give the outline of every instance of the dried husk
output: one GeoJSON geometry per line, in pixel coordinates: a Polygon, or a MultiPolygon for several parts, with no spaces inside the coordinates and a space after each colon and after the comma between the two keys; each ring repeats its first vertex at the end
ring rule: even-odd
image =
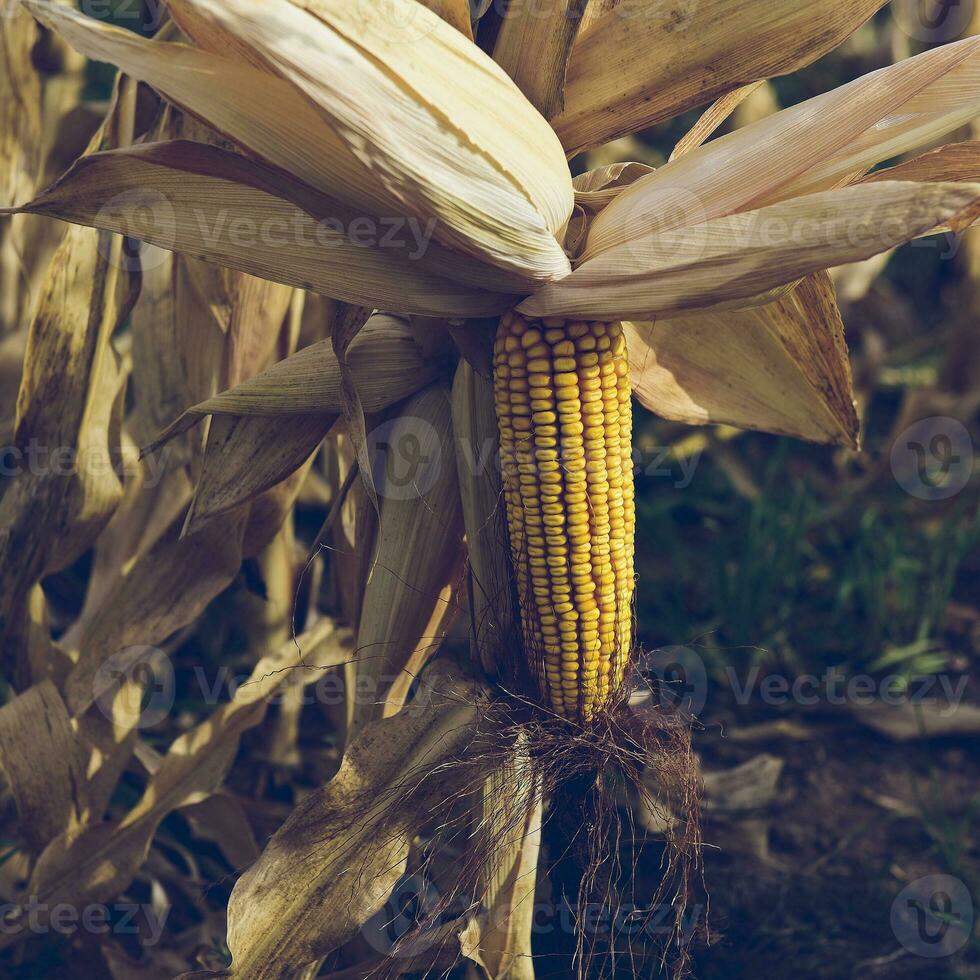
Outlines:
{"type": "Polygon", "coordinates": [[[626,324],[631,377],[637,400],[661,417],[693,424],[725,424],[777,433],[818,442],[831,442],[857,448],[859,423],[854,404],[850,367],[842,322],[828,274],[821,273],[807,278],[787,296],[766,305],[735,311],[709,311],[647,323],[626,324]],[[717,383],[720,376],[727,378],[724,385],[717,383]]]}

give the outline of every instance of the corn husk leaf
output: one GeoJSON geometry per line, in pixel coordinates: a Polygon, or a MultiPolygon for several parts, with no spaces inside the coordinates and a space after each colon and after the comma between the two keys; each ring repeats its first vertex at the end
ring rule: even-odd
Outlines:
{"type": "Polygon", "coordinates": [[[834,187],[876,164],[953,131],[980,111],[980,37],[940,47],[876,72],[718,138],[682,156],[634,184],[593,222],[583,257],[588,258],[654,230],[665,231],[834,187]]]}
{"type": "Polygon", "coordinates": [[[554,235],[563,227],[571,210],[571,180],[556,136],[498,65],[435,15],[411,0],[388,0],[356,10],[343,0],[302,0],[298,3],[237,0],[229,6],[201,0],[203,5],[263,51],[270,63],[308,95],[409,213],[422,220],[437,218],[436,238],[497,267],[516,270],[540,282],[566,273],[569,265],[554,235]],[[403,36],[409,23],[412,37],[403,36]]]}
{"type": "Polygon", "coordinates": [[[980,141],[967,141],[946,145],[896,165],[865,176],[859,182],[870,183],[885,180],[935,181],[948,182],[980,182],[980,141]]]}
{"type": "MultiPolygon", "coordinates": [[[[269,698],[289,679],[300,675],[312,682],[325,670],[350,656],[350,635],[325,619],[259,661],[247,682],[238,687],[232,700],[218,708],[208,719],[175,740],[148,783],[138,804],[118,822],[96,823],[71,829],[52,842],[39,859],[26,891],[45,910],[65,901],[77,907],[110,900],[124,890],[145,860],[152,838],[162,820],[175,810],[202,802],[219,788],[236,754],[242,733],[260,723],[265,715],[269,698]]],[[[0,945],[7,945],[18,937],[17,918],[12,915],[9,928],[0,939],[0,945]]]]}
{"type": "Polygon", "coordinates": [[[210,423],[200,476],[182,533],[186,535],[196,533],[215,517],[253,499],[281,482],[307,464],[336,419],[331,413],[273,417],[242,415],[216,415],[210,423]]]}
{"type": "Polygon", "coordinates": [[[479,894],[485,910],[474,955],[469,954],[476,962],[470,969],[469,977],[485,977],[489,980],[533,980],[535,974],[532,947],[532,930],[536,908],[535,897],[543,808],[541,776],[535,770],[523,741],[519,736],[512,756],[490,774],[484,785],[481,802],[479,826],[485,839],[479,850],[488,856],[481,871],[479,894]]]}
{"type": "Polygon", "coordinates": [[[572,208],[570,180],[556,136],[501,69],[456,30],[413,0],[393,0],[356,7],[332,0],[300,4],[246,0],[218,4],[200,0],[185,6],[193,8],[192,33],[207,21],[207,41],[229,34],[273,71],[289,91],[282,91],[273,76],[257,101],[269,107],[264,138],[255,122],[224,118],[236,110],[213,104],[232,93],[250,114],[257,111],[240,86],[250,83],[254,92],[263,74],[240,62],[219,62],[210,54],[204,67],[182,52],[184,64],[46,4],[32,0],[34,10],[93,58],[101,56],[143,79],[223,132],[322,190],[347,194],[371,215],[404,214],[426,223],[434,218],[436,239],[490,264],[543,282],[566,273],[569,264],[555,238],[572,208]],[[211,80],[200,73],[219,77],[220,92],[200,93],[211,80]],[[296,113],[291,120],[277,119],[284,110],[296,113]],[[150,78],[149,63],[164,78],[150,78]]]}
{"type": "Polygon", "coordinates": [[[641,178],[653,172],[654,168],[642,163],[626,162],[601,167],[582,174],[574,179],[575,195],[575,203],[594,215],[609,204],[625,189],[641,178]]]}
{"type": "Polygon", "coordinates": [[[725,424],[857,448],[859,423],[855,409],[850,368],[842,323],[827,272],[807,278],[787,296],[766,305],[743,310],[711,311],[646,323],[631,323],[626,326],[632,384],[638,400],[657,415],[690,424],[725,424]]]}
{"type": "Polygon", "coordinates": [[[472,780],[479,761],[480,724],[488,709],[480,688],[447,675],[428,676],[429,694],[391,717],[369,725],[350,746],[334,779],[301,803],[271,839],[259,861],[238,880],[229,902],[227,944],[233,957],[229,976],[260,980],[287,975],[343,944],[380,910],[405,869],[411,840],[432,812],[436,812],[458,793],[461,782],[472,780]],[[462,756],[470,761],[465,767],[451,764],[462,756]]]}
{"type": "MultiPolygon", "coordinates": [[[[299,185],[283,172],[210,145],[181,140],[144,145],[82,158],[60,181],[20,210],[111,230],[237,270],[365,305],[380,304],[410,312],[459,315],[497,311],[507,306],[507,297],[465,286],[425,269],[425,264],[410,257],[423,245],[410,235],[389,247],[366,247],[354,243],[344,231],[356,220],[340,204],[299,185]]],[[[386,231],[378,227],[375,240],[380,244],[386,231]]]]}
{"type": "MultiPolygon", "coordinates": [[[[211,414],[262,416],[268,418],[303,415],[341,414],[343,407],[341,370],[330,339],[310,345],[239,385],[189,409],[165,430],[145,452],[150,452],[211,414]]],[[[439,365],[427,359],[402,318],[379,315],[371,318],[350,345],[348,364],[364,410],[370,413],[385,409],[430,383],[436,376],[439,365]]]]}
{"type": "Polygon", "coordinates": [[[379,529],[365,587],[357,639],[359,701],[355,708],[355,723],[360,726],[371,718],[386,717],[402,707],[413,682],[428,659],[435,654],[457,609],[464,552],[462,514],[454,455],[451,403],[448,391],[435,385],[407,401],[392,424],[375,430],[369,438],[368,457],[381,504],[379,529]]]}
{"type": "MultiPolygon", "coordinates": [[[[973,221],[980,198],[980,184],[883,181],[805,196],[753,211],[715,219],[700,225],[652,235],[609,250],[585,262],[562,282],[547,286],[517,307],[531,316],[581,316],[598,319],[649,319],[651,314],[665,315],[755,297],[777,286],[829,267],[862,260],[948,224],[956,225],[973,221]]],[[[597,220],[619,204],[620,197],[597,220]]]]}
{"type": "Polygon", "coordinates": [[[746,83],[791,72],[809,64],[839,44],[884,4],[884,0],[818,0],[802,6],[795,0],[742,0],[737,5],[725,0],[704,0],[690,4],[649,4],[642,0],[624,0],[586,29],[572,53],[565,96],[566,108],[552,121],[569,155],[634,132],[708,102],[746,83]]]}
{"type": "Polygon", "coordinates": [[[760,80],[738,88],[720,97],[705,111],[695,124],[678,142],[671,153],[670,160],[675,160],[701,145],[732,115],[744,101],[750,97],[762,86],[766,84],[766,80],[760,80]]]}
{"type": "Polygon", "coordinates": [[[507,9],[493,48],[494,59],[513,79],[535,108],[547,119],[559,114],[564,107],[564,92],[568,62],[584,11],[590,0],[556,0],[542,10],[538,4],[514,4],[507,9]]]}
{"type": "Polygon", "coordinates": [[[466,362],[461,362],[455,376],[453,390],[453,420],[458,474],[470,567],[471,644],[487,675],[494,676],[498,674],[516,640],[515,603],[501,475],[498,468],[499,436],[489,372],[483,375],[466,362]]]}

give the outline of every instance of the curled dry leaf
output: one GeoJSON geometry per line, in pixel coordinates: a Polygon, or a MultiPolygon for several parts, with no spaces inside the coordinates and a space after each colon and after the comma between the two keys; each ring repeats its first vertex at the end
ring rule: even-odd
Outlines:
{"type": "Polygon", "coordinates": [[[742,310],[712,311],[626,326],[631,376],[636,397],[645,406],[662,417],[693,424],[727,424],[779,433],[818,442],[840,443],[857,449],[859,425],[851,383],[851,371],[842,323],[828,274],[820,273],[805,280],[788,295],[769,304],[742,310]],[[722,373],[729,381],[723,386],[716,382],[722,373]]]}
{"type": "Polygon", "coordinates": [[[185,536],[199,531],[213,518],[255,498],[292,475],[307,465],[336,418],[334,414],[308,414],[277,417],[223,414],[214,416],[208,429],[206,445],[199,478],[182,532],[185,536]]]}
{"type": "Polygon", "coordinates": [[[411,841],[422,825],[467,786],[479,785],[481,722],[487,723],[487,703],[479,687],[449,675],[430,672],[425,678],[424,695],[392,717],[369,724],[352,743],[331,783],[307,797],[273,836],[258,862],[238,880],[229,902],[227,943],[233,957],[229,976],[259,980],[285,977],[347,941],[382,908],[406,867],[411,841]]]}
{"type": "MultiPolygon", "coordinates": [[[[325,340],[313,344],[237,386],[189,409],[160,435],[145,451],[151,452],[160,445],[194,425],[204,416],[214,414],[274,417],[305,415],[340,414],[343,404],[340,366],[331,341],[325,340]]],[[[358,334],[351,344],[347,360],[364,410],[369,413],[381,411],[430,383],[435,377],[440,365],[427,361],[403,319],[376,315],[358,334]]]]}
{"type": "Polygon", "coordinates": [[[0,763],[14,798],[22,828],[32,849],[38,852],[55,837],[78,820],[86,805],[74,795],[85,793],[84,758],[64,702],[53,683],[44,679],[0,708],[0,763]]]}

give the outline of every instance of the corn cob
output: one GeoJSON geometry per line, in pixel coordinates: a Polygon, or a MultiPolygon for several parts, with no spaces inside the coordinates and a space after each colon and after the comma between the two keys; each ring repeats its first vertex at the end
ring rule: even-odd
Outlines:
{"type": "Polygon", "coordinates": [[[502,318],[494,348],[494,395],[500,435],[503,481],[512,559],[517,583],[525,651],[545,703],[565,718],[587,721],[609,704],[621,685],[631,650],[635,518],[631,450],[631,398],[625,340],[620,323],[527,319],[510,312],[502,318]]]}

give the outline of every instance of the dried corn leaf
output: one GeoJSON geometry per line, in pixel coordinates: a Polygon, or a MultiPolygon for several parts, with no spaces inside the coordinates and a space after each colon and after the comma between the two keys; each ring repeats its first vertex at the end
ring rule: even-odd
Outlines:
{"type": "Polygon", "coordinates": [[[0,41],[4,54],[0,64],[0,206],[14,205],[33,189],[36,174],[42,164],[41,79],[32,62],[32,52],[40,37],[40,31],[30,16],[19,8],[13,7],[4,11],[5,16],[0,21],[0,41]]]}
{"type": "Polygon", "coordinates": [[[702,115],[696,123],[675,146],[670,157],[670,161],[680,157],[701,145],[724,123],[739,106],[762,86],[766,84],[765,80],[760,80],[738,88],[717,99],[702,115]]]}
{"type": "Polygon", "coordinates": [[[242,274],[233,274],[231,305],[228,329],[227,365],[223,374],[223,384],[227,387],[233,386],[251,377],[266,367],[272,357],[293,297],[293,290],[277,283],[242,274]]]}
{"type": "Polygon", "coordinates": [[[842,323],[829,276],[822,272],[805,280],[791,294],[770,304],[737,311],[707,311],[682,317],[626,325],[631,377],[637,399],[657,415],[691,424],[726,424],[772,432],[820,442],[840,443],[857,449],[859,423],[855,409],[850,368],[842,323]]]}
{"type": "MultiPolygon", "coordinates": [[[[813,272],[869,257],[946,225],[973,220],[980,197],[980,184],[887,181],[814,194],[685,228],[653,234],[603,252],[585,262],[562,282],[548,285],[517,307],[529,316],[582,316],[587,319],[642,319],[749,298],[813,272]]],[[[623,200],[622,196],[597,217],[597,223],[623,200]]]]}
{"type": "Polygon", "coordinates": [[[245,514],[237,510],[212,522],[196,535],[180,538],[181,517],[128,567],[93,617],[79,642],[80,657],[66,683],[64,695],[73,715],[83,714],[101,694],[104,700],[111,696],[111,679],[101,668],[109,658],[134,645],[154,646],[197,617],[212,598],[223,590],[237,573],[240,563],[245,514]]]}
{"type": "Polygon", "coordinates": [[[85,788],[83,757],[65,705],[53,683],[45,680],[23,692],[0,709],[0,763],[16,804],[21,827],[32,850],[39,851],[78,819],[86,804],[75,795],[84,796],[85,788]]]}
{"type": "Polygon", "coordinates": [[[954,181],[980,182],[980,141],[967,141],[943,146],[894,166],[871,174],[861,179],[862,184],[885,180],[918,181],[954,181]]]}
{"type": "Polygon", "coordinates": [[[555,135],[506,76],[483,52],[434,14],[410,0],[390,0],[357,8],[330,0],[305,4],[243,0],[218,5],[203,0],[183,5],[194,14],[184,25],[205,44],[227,35],[237,38],[236,51],[247,50],[277,75],[259,72],[242,62],[201,55],[190,50],[167,51],[40,0],[31,0],[31,9],[91,57],[110,60],[268,160],[288,167],[313,186],[341,193],[364,214],[407,214],[425,223],[435,218],[437,239],[497,266],[542,281],[565,273],[569,265],[553,234],[564,224],[571,206],[570,179],[555,135]]]}
{"type": "Polygon", "coordinates": [[[584,255],[587,259],[653,230],[664,231],[830,188],[876,164],[956,129],[980,110],[980,41],[980,37],[944,46],[871,74],[704,144],[633,184],[591,226],[584,255]]]}
{"type": "MultiPolygon", "coordinates": [[[[3,53],[0,63],[0,207],[10,207],[31,196],[35,188],[36,175],[42,164],[41,78],[32,65],[32,53],[40,32],[30,16],[18,7],[11,7],[0,20],[0,49],[3,53]]],[[[16,218],[0,222],[0,336],[19,327],[24,314],[23,283],[27,272],[23,259],[28,218],[16,218]]]]}
{"type": "Polygon", "coordinates": [[[571,182],[558,141],[550,128],[496,63],[433,13],[411,0],[389,0],[356,8],[341,0],[211,2],[196,0],[197,8],[262,55],[271,68],[305,94],[389,194],[402,203],[402,212],[425,222],[435,217],[437,240],[499,267],[543,282],[567,272],[568,262],[553,234],[564,226],[571,208],[571,182]]]}
{"type": "Polygon", "coordinates": [[[557,115],[564,107],[564,92],[568,60],[579,29],[580,20],[590,0],[549,0],[543,10],[540,4],[512,4],[507,9],[493,49],[494,60],[510,75],[535,108],[547,118],[557,115]]]}
{"type": "Polygon", "coordinates": [[[436,13],[444,20],[462,33],[468,40],[473,40],[473,35],[471,19],[471,5],[469,0],[418,0],[425,6],[436,13]]]}
{"type": "MultiPolygon", "coordinates": [[[[64,901],[78,908],[94,902],[106,902],[126,888],[145,859],[152,839],[161,821],[175,810],[200,803],[218,789],[236,755],[242,733],[258,724],[264,717],[269,699],[287,680],[298,674],[313,682],[325,668],[337,664],[350,656],[350,635],[325,619],[258,662],[248,681],[237,688],[233,700],[217,709],[211,717],[175,740],[146,787],[139,803],[119,822],[91,824],[71,830],[52,842],[39,859],[28,887],[29,896],[45,911],[64,901]]],[[[10,928],[0,939],[0,946],[9,945],[18,935],[23,916],[10,916],[10,928]]]]}
{"type": "Polygon", "coordinates": [[[593,214],[597,213],[609,204],[627,187],[648,174],[653,172],[653,168],[645,164],[632,162],[608,165],[585,173],[574,179],[575,195],[576,204],[593,214]]]}
{"type": "Polygon", "coordinates": [[[435,653],[458,606],[458,590],[464,552],[461,504],[454,455],[451,403],[448,391],[435,385],[407,401],[393,421],[378,427],[369,436],[368,457],[381,503],[380,527],[371,560],[357,636],[358,676],[358,703],[355,708],[355,723],[392,714],[402,706],[412,683],[427,660],[435,653]]]}
{"type": "Polygon", "coordinates": [[[701,0],[695,4],[680,0],[652,5],[643,0],[623,0],[585,30],[572,52],[565,97],[566,109],[552,121],[569,155],[641,129],[705,103],[741,85],[793,71],[808,64],[838,45],[884,4],[885,0],[816,0],[803,6],[795,0],[701,0]]]}
{"type": "Polygon", "coordinates": [[[485,841],[477,847],[488,856],[480,874],[479,895],[486,914],[480,917],[481,927],[477,947],[481,974],[474,964],[469,975],[485,976],[491,980],[533,980],[535,974],[532,953],[532,929],[536,912],[535,895],[543,809],[541,777],[536,771],[523,742],[519,739],[510,758],[488,776],[483,788],[479,825],[485,841]]]}
{"type": "Polygon", "coordinates": [[[507,651],[515,648],[515,603],[501,475],[498,468],[499,438],[491,381],[461,361],[455,376],[453,390],[453,419],[458,475],[470,566],[470,594],[471,638],[474,650],[488,676],[495,676],[507,660],[507,651]]]}
{"type": "MultiPolygon", "coordinates": [[[[113,455],[119,442],[117,404],[122,379],[110,337],[133,303],[135,282],[128,271],[120,238],[86,229],[70,228],[52,260],[27,340],[14,439],[21,466],[0,502],[0,634],[9,642],[8,630],[17,608],[42,575],[70,563],[89,545],[107,521],[123,494],[113,455]]],[[[121,85],[115,106],[92,146],[113,145],[130,140],[134,124],[135,85],[121,85]]],[[[12,676],[18,677],[13,662],[7,661],[12,676]]]]}
{"type": "Polygon", "coordinates": [[[259,980],[281,976],[300,968],[341,945],[382,908],[406,866],[410,842],[431,813],[448,804],[480,766],[480,724],[488,709],[479,688],[446,675],[427,676],[428,696],[389,718],[370,724],[351,745],[335,778],[299,805],[270,841],[259,861],[238,880],[229,902],[227,944],[233,957],[229,976],[259,980]]]}
{"type": "Polygon", "coordinates": [[[206,144],[174,141],[148,144],[83,158],[58,182],[21,210],[110,230],[244,272],[365,305],[378,304],[410,312],[459,315],[498,311],[507,306],[507,297],[465,286],[426,270],[428,231],[395,218],[386,224],[359,217],[320,194],[295,183],[281,171],[206,144]],[[365,221],[375,248],[355,243],[347,234],[357,220],[365,221]],[[396,232],[389,247],[381,247],[386,235],[396,232]]]}
{"type": "Polygon", "coordinates": [[[310,459],[336,419],[332,413],[270,417],[246,415],[216,415],[211,421],[200,475],[183,530],[184,535],[196,533],[216,516],[253,499],[291,475],[310,459]]]}
{"type": "Polygon", "coordinates": [[[340,374],[340,387],[343,418],[348,438],[353,448],[360,475],[369,499],[376,512],[380,512],[373,472],[368,456],[365,411],[348,357],[351,344],[367,323],[372,311],[368,308],[342,304],[336,309],[331,331],[331,342],[340,374]]]}
{"type": "MultiPolygon", "coordinates": [[[[205,415],[245,415],[271,417],[341,413],[343,406],[340,368],[331,340],[324,340],[307,347],[239,385],[189,409],[166,430],[148,451],[189,428],[205,415]]],[[[439,365],[426,360],[403,319],[379,315],[372,318],[351,344],[347,360],[364,410],[370,413],[389,407],[428,384],[436,377],[439,365]]]]}

